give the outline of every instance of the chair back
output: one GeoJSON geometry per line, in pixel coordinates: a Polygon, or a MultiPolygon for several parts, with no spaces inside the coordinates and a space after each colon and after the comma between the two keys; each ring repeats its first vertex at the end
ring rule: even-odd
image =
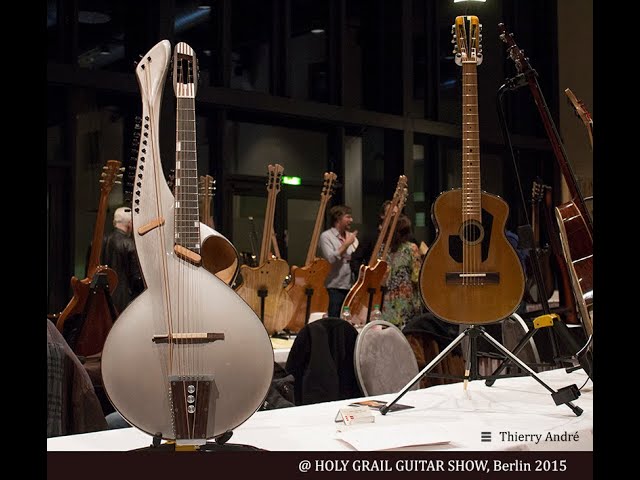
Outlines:
{"type": "MultiPolygon", "coordinates": [[[[382,320],[377,320],[366,324],[357,337],[354,355],[354,366],[359,385],[365,396],[376,395],[399,392],[419,371],[417,362],[412,348],[404,335],[397,327],[390,323],[382,320]]],[[[414,390],[420,388],[417,381],[410,389],[414,390]]]]}

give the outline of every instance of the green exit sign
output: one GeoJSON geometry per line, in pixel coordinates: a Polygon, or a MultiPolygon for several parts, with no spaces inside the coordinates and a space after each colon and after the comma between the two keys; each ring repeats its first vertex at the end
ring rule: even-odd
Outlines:
{"type": "Polygon", "coordinates": [[[292,176],[283,176],[282,181],[283,184],[296,185],[301,185],[301,179],[300,177],[292,176]]]}

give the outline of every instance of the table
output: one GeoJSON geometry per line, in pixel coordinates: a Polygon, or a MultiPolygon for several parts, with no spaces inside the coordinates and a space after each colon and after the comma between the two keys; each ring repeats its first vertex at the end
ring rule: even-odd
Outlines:
{"type": "MultiPolygon", "coordinates": [[[[368,430],[368,434],[374,436],[382,429],[390,426],[415,430],[417,426],[433,430],[446,431],[449,442],[444,444],[404,446],[401,450],[461,451],[504,450],[570,450],[593,451],[593,384],[581,369],[568,374],[561,369],[539,373],[540,378],[555,390],[573,383],[580,387],[587,382],[574,404],[585,410],[579,418],[565,405],[556,406],[549,392],[531,377],[500,379],[490,388],[479,380],[470,382],[466,393],[461,383],[436,386],[409,392],[398,402],[416,407],[382,416],[377,411],[375,423],[356,426],[368,430]],[[491,432],[492,442],[482,441],[483,432],[491,432]]],[[[235,430],[231,442],[251,445],[271,451],[355,451],[354,446],[337,438],[335,417],[339,409],[351,403],[353,399],[283,409],[257,412],[235,430]]],[[[50,438],[46,441],[48,451],[119,451],[136,449],[150,445],[152,438],[134,427],[83,434],[50,438]]],[[[374,397],[388,401],[394,398],[395,393],[374,397]]]]}

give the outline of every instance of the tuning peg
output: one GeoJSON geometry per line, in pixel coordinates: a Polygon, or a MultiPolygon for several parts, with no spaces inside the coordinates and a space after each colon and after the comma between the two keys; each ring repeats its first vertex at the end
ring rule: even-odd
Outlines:
{"type": "Polygon", "coordinates": [[[122,179],[123,175],[122,173],[115,175],[115,178],[118,179],[122,179]]]}
{"type": "Polygon", "coordinates": [[[115,180],[114,183],[116,184],[120,184],[123,183],[119,180],[115,180]]]}
{"type": "Polygon", "coordinates": [[[104,171],[102,174],[101,172],[101,177],[106,177],[107,175],[104,171]]]}
{"type": "Polygon", "coordinates": [[[120,167],[118,170],[121,172],[124,172],[125,171],[125,167],[120,167]]]}

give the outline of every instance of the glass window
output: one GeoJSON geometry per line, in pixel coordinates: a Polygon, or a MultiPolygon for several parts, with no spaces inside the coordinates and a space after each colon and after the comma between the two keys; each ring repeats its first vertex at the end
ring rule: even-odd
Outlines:
{"type": "Polygon", "coordinates": [[[327,134],[309,130],[302,130],[272,125],[227,121],[228,134],[232,140],[231,149],[233,153],[225,158],[225,167],[227,172],[233,174],[264,176],[268,165],[278,163],[284,167],[284,175],[301,177],[303,183],[307,180],[317,181],[321,179],[327,165],[327,134]]]}
{"type": "Polygon", "coordinates": [[[296,98],[321,102],[328,102],[328,75],[327,52],[328,18],[328,2],[323,2],[308,0],[291,0],[291,37],[289,42],[291,83],[292,87],[292,97],[296,98]]]}
{"type": "Polygon", "coordinates": [[[232,5],[232,16],[231,31],[232,41],[231,64],[231,88],[244,90],[270,92],[271,56],[272,2],[267,0],[259,2],[248,0],[233,0],[232,5]]]}

